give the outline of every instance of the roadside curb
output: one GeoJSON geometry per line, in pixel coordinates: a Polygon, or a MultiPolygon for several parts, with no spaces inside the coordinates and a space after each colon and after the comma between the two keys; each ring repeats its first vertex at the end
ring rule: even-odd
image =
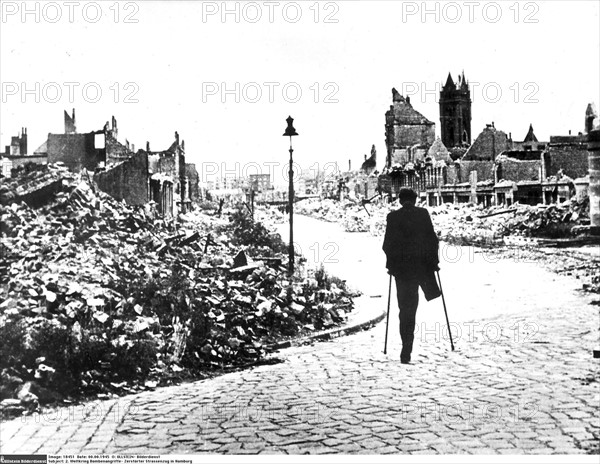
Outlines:
{"type": "Polygon", "coordinates": [[[386,315],[386,311],[373,318],[366,321],[349,325],[326,330],[311,335],[269,345],[269,349],[276,350],[287,348],[294,346],[300,346],[312,341],[323,341],[330,340],[344,336],[353,334],[360,331],[370,329],[384,319],[386,315]]]}

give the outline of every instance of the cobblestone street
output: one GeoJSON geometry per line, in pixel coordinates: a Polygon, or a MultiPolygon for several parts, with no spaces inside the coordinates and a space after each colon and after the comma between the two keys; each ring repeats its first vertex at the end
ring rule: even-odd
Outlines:
{"type": "MultiPolygon", "coordinates": [[[[276,353],[284,362],[127,397],[48,411],[40,416],[17,419],[1,424],[2,453],[133,453],[176,454],[221,453],[244,454],[262,453],[471,454],[598,454],[600,385],[598,378],[598,361],[591,356],[598,342],[598,296],[578,292],[576,279],[554,275],[533,264],[505,261],[494,265],[449,263],[441,265],[451,321],[455,324],[456,351],[451,352],[443,326],[443,311],[439,300],[422,305],[417,316],[418,328],[412,365],[400,365],[396,309],[390,319],[390,336],[387,355],[383,354],[385,320],[370,330],[328,342],[287,349],[276,353]],[[489,295],[474,290],[490,288],[485,282],[492,281],[500,268],[507,278],[496,282],[489,295]]],[[[385,298],[373,298],[378,314],[385,305],[385,298]]]]}

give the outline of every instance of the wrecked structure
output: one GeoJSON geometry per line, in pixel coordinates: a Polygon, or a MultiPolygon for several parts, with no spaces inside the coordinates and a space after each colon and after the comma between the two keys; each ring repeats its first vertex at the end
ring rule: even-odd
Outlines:
{"type": "Polygon", "coordinates": [[[47,160],[45,155],[37,152],[37,150],[32,155],[28,154],[28,141],[27,128],[23,127],[17,136],[12,136],[10,145],[5,146],[5,151],[1,158],[1,173],[2,177],[10,177],[12,169],[22,166],[28,163],[45,164],[47,160]]]}
{"type": "Polygon", "coordinates": [[[179,134],[175,131],[175,140],[168,149],[161,151],[152,151],[148,141],[145,150],[139,150],[123,162],[109,166],[95,173],[94,178],[100,189],[119,200],[123,200],[132,205],[142,205],[150,201],[156,202],[158,213],[164,216],[175,216],[180,213],[184,213],[190,210],[192,201],[197,201],[198,197],[194,198],[190,196],[190,192],[198,193],[198,177],[193,175],[195,168],[188,167],[185,158],[185,145],[183,140],[180,144],[179,134]],[[192,180],[197,183],[191,187],[188,172],[192,174],[192,180]]]}
{"type": "Polygon", "coordinates": [[[463,73],[455,84],[450,74],[440,93],[440,115],[442,138],[434,139],[435,125],[411,107],[409,97],[402,96],[392,88],[393,104],[385,116],[387,156],[385,168],[378,181],[378,188],[383,193],[395,198],[401,186],[416,189],[420,199],[432,206],[447,203],[472,203],[485,205],[523,203],[534,205],[561,202],[575,196],[581,199],[587,195],[589,181],[588,172],[588,133],[595,127],[598,115],[593,104],[589,104],[586,110],[584,131],[575,135],[551,136],[549,141],[538,141],[531,124],[523,141],[513,141],[512,136],[496,128],[494,123],[488,124],[471,144],[471,102],[467,82],[463,73]]]}
{"type": "Polygon", "coordinates": [[[435,124],[413,108],[410,102],[410,97],[404,97],[393,87],[392,92],[392,104],[385,115],[386,121],[385,127],[387,154],[386,166],[409,163],[422,159],[429,147],[435,140],[435,124]]]}
{"type": "Polygon", "coordinates": [[[200,200],[199,176],[194,164],[186,163],[185,150],[185,143],[179,141],[179,134],[175,131],[175,140],[168,149],[160,151],[151,151],[148,141],[144,150],[135,151],[135,146],[127,141],[121,143],[118,139],[117,119],[113,116],[100,130],[83,133],[77,131],[75,110],[70,114],[64,111],[64,133],[60,134],[49,133],[46,141],[35,151],[33,156],[27,156],[27,133],[25,127],[20,138],[13,137],[11,147],[7,147],[5,158],[11,161],[11,166],[5,168],[5,163],[3,158],[3,170],[10,175],[10,169],[25,163],[46,164],[62,163],[71,171],[76,173],[84,170],[93,173],[93,177],[98,187],[118,200],[122,200],[131,205],[143,205],[151,201],[156,202],[158,212],[165,216],[175,216],[190,209],[192,202],[200,200]]]}

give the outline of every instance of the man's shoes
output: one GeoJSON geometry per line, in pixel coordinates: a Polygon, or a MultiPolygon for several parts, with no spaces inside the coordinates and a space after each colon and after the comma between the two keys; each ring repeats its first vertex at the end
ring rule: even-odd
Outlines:
{"type": "Polygon", "coordinates": [[[400,356],[400,360],[402,364],[409,364],[411,360],[412,343],[403,346],[400,356]]]}

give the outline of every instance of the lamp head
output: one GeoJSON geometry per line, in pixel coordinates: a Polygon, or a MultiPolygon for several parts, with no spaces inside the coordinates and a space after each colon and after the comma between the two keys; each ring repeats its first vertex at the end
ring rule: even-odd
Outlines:
{"type": "Polygon", "coordinates": [[[288,125],[283,136],[295,136],[299,135],[293,126],[293,119],[290,115],[286,120],[288,125]]]}

